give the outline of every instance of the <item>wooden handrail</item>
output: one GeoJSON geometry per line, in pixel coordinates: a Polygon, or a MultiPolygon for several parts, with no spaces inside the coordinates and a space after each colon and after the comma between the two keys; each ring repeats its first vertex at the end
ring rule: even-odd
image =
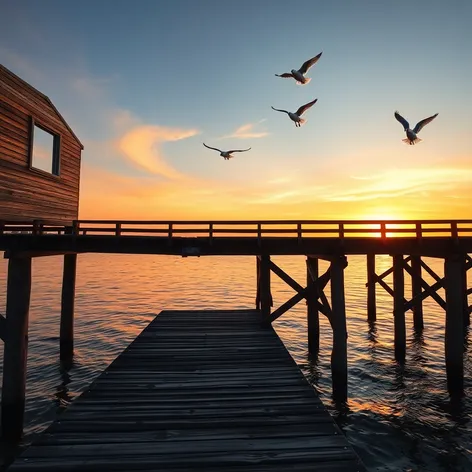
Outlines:
{"type": "MultiPolygon", "coordinates": [[[[345,238],[358,236],[387,238],[391,236],[398,236],[418,238],[441,236],[455,239],[469,235],[472,231],[472,220],[240,220],[189,221],[101,220],[75,220],[72,225],[72,235],[113,235],[118,237],[129,235],[151,235],[171,238],[188,235],[203,236],[212,240],[219,237],[238,236],[256,237],[260,243],[262,238],[271,236],[284,237],[295,237],[300,241],[307,237],[318,236],[345,238]]],[[[70,225],[52,224],[42,220],[26,221],[0,221],[0,227],[4,234],[15,232],[26,232],[39,236],[50,233],[70,234],[70,225]]]]}

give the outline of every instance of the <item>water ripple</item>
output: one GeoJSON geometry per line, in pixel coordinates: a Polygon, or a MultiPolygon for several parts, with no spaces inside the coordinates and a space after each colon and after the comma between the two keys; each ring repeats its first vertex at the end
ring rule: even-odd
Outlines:
{"type": "MultiPolygon", "coordinates": [[[[336,404],[331,397],[330,361],[332,334],[328,321],[322,316],[320,320],[320,352],[316,358],[308,354],[306,334],[306,305],[302,302],[275,322],[275,328],[310,383],[314,386],[353,446],[371,471],[471,471],[472,426],[470,420],[472,408],[470,329],[466,340],[465,371],[465,396],[453,399],[447,394],[444,361],[444,313],[431,299],[424,302],[425,333],[419,336],[414,333],[411,314],[407,313],[407,359],[404,367],[398,365],[393,358],[393,322],[392,299],[378,287],[377,294],[377,322],[369,323],[366,316],[365,257],[350,257],[345,281],[348,323],[349,397],[347,404],[336,404]]],[[[255,298],[255,262],[253,257],[182,258],[163,256],[143,256],[86,254],[79,256],[77,280],[74,360],[68,367],[59,363],[59,323],[62,261],[60,257],[39,258],[33,261],[33,283],[30,316],[26,417],[26,438],[28,442],[52,421],[57,411],[68,406],[162,309],[178,309],[253,308],[255,298]]],[[[307,279],[303,257],[275,257],[273,261],[301,283],[307,279]]],[[[272,280],[274,309],[292,296],[294,292],[274,275],[272,280]]],[[[0,312],[5,310],[6,260],[1,260],[0,267],[0,312]]],[[[378,273],[389,268],[390,257],[377,257],[378,273]]],[[[428,262],[439,275],[443,269],[436,259],[428,262]]],[[[326,263],[320,262],[320,271],[326,269],[326,263]]],[[[407,279],[406,294],[411,288],[407,279]]],[[[392,283],[390,275],[385,281],[392,283]]]]}

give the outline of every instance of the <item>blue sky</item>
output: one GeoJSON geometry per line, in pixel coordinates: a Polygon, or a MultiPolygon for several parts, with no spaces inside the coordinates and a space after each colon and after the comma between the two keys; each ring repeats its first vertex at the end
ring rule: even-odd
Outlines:
{"type": "MultiPolygon", "coordinates": [[[[472,35],[472,2],[464,0],[378,1],[373,0],[320,2],[312,0],[291,1],[266,0],[216,1],[210,0],[134,1],[84,0],[80,2],[3,0],[0,21],[0,62],[49,96],[84,142],[81,208],[89,215],[92,204],[106,191],[100,210],[114,216],[141,217],[212,215],[303,217],[356,215],[400,213],[426,197],[455,200],[445,211],[464,212],[471,175],[472,144],[471,131],[472,35]],[[437,112],[440,116],[422,131],[423,142],[415,147],[402,144],[403,130],[392,116],[397,108],[412,124],[437,112]],[[312,80],[306,87],[273,75],[300,67],[304,61],[322,51],[322,58],[308,73],[312,80]],[[319,102],[306,114],[307,123],[298,130],[285,115],[272,111],[269,106],[293,110],[317,97],[319,102]],[[228,162],[202,146],[202,141],[217,147],[253,149],[228,162]],[[224,138],[241,127],[250,138],[224,138]],[[436,195],[443,182],[448,195],[436,195]],[[138,207],[144,200],[148,211],[138,207]]],[[[431,215],[439,207],[423,205],[422,214],[431,215]]]]}

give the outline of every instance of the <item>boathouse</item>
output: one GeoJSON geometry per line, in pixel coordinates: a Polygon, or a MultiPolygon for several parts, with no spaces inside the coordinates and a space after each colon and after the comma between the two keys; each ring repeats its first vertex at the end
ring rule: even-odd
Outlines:
{"type": "Polygon", "coordinates": [[[83,146],[75,134],[49,98],[0,64],[0,220],[15,221],[25,221],[41,220],[66,224],[78,218],[81,153],[83,146]]]}

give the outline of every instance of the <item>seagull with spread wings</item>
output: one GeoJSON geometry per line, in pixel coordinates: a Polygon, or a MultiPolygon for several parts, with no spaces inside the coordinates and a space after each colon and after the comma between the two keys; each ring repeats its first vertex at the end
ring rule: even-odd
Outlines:
{"type": "Polygon", "coordinates": [[[318,99],[316,99],[306,104],[301,106],[295,113],[286,111],[286,110],[277,109],[273,107],[271,107],[273,110],[286,113],[289,117],[295,124],[296,128],[302,126],[300,125],[306,122],[306,120],[301,118],[301,115],[310,108],[316,103],[318,99]]]}
{"type": "Polygon", "coordinates": [[[304,77],[310,67],[311,67],[321,58],[322,53],[321,51],[318,55],[310,59],[303,63],[303,64],[299,70],[292,69],[290,73],[274,74],[279,77],[286,78],[291,78],[295,79],[297,84],[302,85],[308,84],[311,80],[311,78],[304,77]]]}
{"type": "Polygon", "coordinates": [[[407,138],[402,140],[405,144],[413,145],[422,141],[417,135],[422,129],[426,125],[432,121],[438,114],[433,115],[418,122],[414,128],[411,130],[408,121],[401,116],[398,111],[395,111],[394,115],[397,120],[401,123],[406,133],[407,138]]]}
{"type": "Polygon", "coordinates": [[[220,152],[220,156],[221,156],[226,160],[230,160],[228,159],[235,157],[230,154],[237,152],[245,152],[250,150],[252,148],[250,148],[243,150],[235,150],[223,151],[219,149],[208,146],[204,143],[203,144],[206,148],[214,150],[220,152]]]}

